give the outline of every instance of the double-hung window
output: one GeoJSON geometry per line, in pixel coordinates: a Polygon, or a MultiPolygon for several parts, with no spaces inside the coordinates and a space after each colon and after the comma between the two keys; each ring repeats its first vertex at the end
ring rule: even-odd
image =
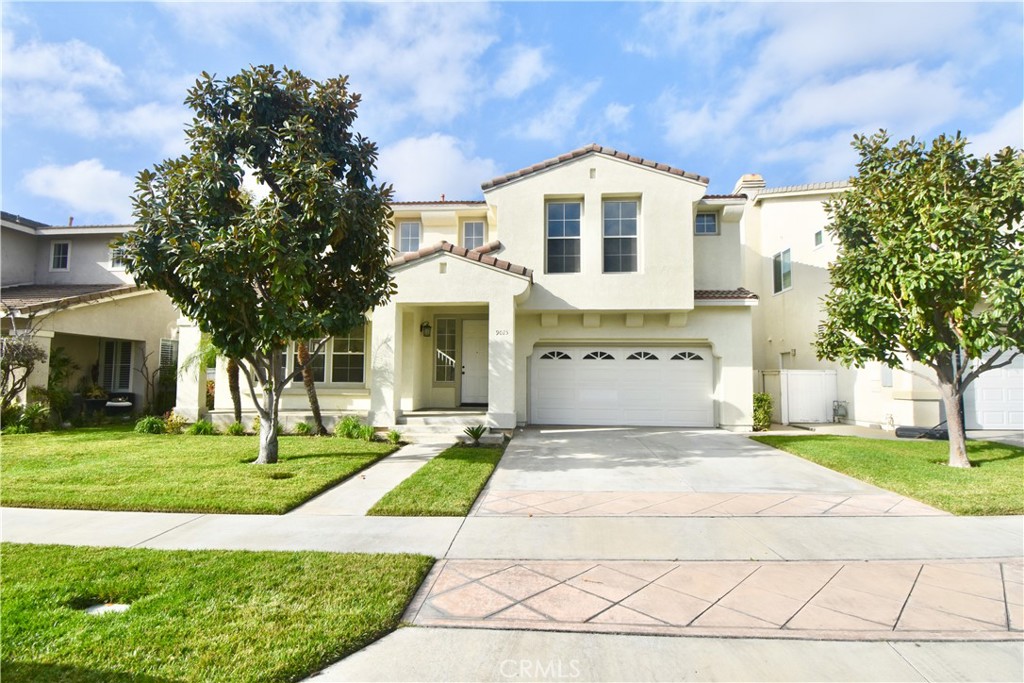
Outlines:
{"type": "Polygon", "coordinates": [[[70,242],[64,241],[56,241],[51,243],[51,254],[50,271],[68,271],[70,263],[70,242]]]}
{"type": "Polygon", "coordinates": [[[580,249],[581,201],[553,201],[546,204],[547,273],[580,273],[580,249]]]}
{"type": "Polygon", "coordinates": [[[717,214],[713,213],[698,213],[695,218],[695,234],[700,235],[717,235],[718,231],[717,214]]]}
{"type": "Polygon", "coordinates": [[[421,224],[417,221],[406,221],[399,224],[399,238],[398,251],[404,253],[418,251],[420,247],[421,231],[421,224]]]}
{"type": "MultiPolygon", "coordinates": [[[[307,343],[307,351],[311,356],[310,366],[313,374],[313,378],[314,382],[324,382],[326,375],[326,351],[329,341],[322,346],[317,353],[314,354],[321,340],[309,340],[307,343]]],[[[298,344],[293,346],[294,355],[292,368],[299,369],[301,365],[298,355],[298,344]]],[[[296,376],[294,380],[298,382],[300,378],[296,376]]]]}
{"type": "Polygon", "coordinates": [[[778,293],[792,288],[792,279],[791,256],[790,250],[787,249],[774,255],[773,260],[773,293],[778,293]]]}
{"type": "Polygon", "coordinates": [[[483,221],[467,221],[463,223],[463,246],[467,249],[476,249],[483,246],[485,230],[483,221]]]}
{"type": "Polygon", "coordinates": [[[131,390],[132,360],[133,342],[125,340],[104,340],[102,346],[102,366],[101,385],[107,392],[125,392],[131,390]]]}
{"type": "Polygon", "coordinates": [[[336,383],[364,384],[365,352],[365,329],[362,325],[350,331],[346,336],[332,338],[331,343],[332,347],[331,360],[331,382],[336,383]]]}
{"type": "Polygon", "coordinates": [[[617,200],[603,202],[603,229],[604,273],[636,272],[638,257],[637,240],[638,202],[634,200],[617,200]]]}
{"type": "Polygon", "coordinates": [[[123,248],[117,247],[115,248],[111,248],[110,253],[110,265],[111,269],[124,269],[124,252],[123,248]]]}

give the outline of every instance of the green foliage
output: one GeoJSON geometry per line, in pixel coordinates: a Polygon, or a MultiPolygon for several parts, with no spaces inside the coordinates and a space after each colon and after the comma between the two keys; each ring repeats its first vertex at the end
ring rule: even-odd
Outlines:
{"type": "Polygon", "coordinates": [[[362,425],[357,417],[351,415],[347,415],[336,425],[334,435],[340,437],[350,439],[354,439],[358,438],[358,431],[362,425]]]}
{"type": "Polygon", "coordinates": [[[401,441],[402,436],[401,432],[395,430],[391,430],[386,433],[386,438],[388,442],[394,445],[398,445],[401,441]]]}
{"type": "Polygon", "coordinates": [[[218,433],[214,425],[209,421],[202,419],[200,419],[188,427],[186,433],[190,435],[215,435],[218,433]]]}
{"type": "Polygon", "coordinates": [[[23,407],[18,403],[11,403],[10,405],[4,406],[0,410],[0,427],[5,427],[17,425],[23,412],[23,407]]]}
{"type": "Polygon", "coordinates": [[[239,422],[233,422],[228,426],[226,430],[226,434],[232,436],[245,436],[246,434],[245,428],[243,424],[239,422]]]}
{"type": "MultiPolygon", "coordinates": [[[[276,413],[284,383],[275,380],[279,351],[291,340],[339,336],[364,323],[364,313],[386,302],[394,289],[388,272],[391,187],[372,183],[378,153],[376,145],[352,130],[360,97],[349,91],[346,76],[317,82],[293,70],[259,65],[222,80],[203,72],[185,99],[195,116],[186,130],[190,150],[181,157],[166,160],[138,173],[133,203],[137,227],[116,244],[125,250],[125,267],[139,285],[164,291],[184,314],[194,320],[220,351],[236,360],[260,391],[255,407],[266,418],[276,413]],[[246,167],[268,193],[262,200],[242,188],[246,167]]],[[[269,446],[258,462],[272,461],[269,446]]]]}
{"type": "Polygon", "coordinates": [[[184,417],[177,415],[172,411],[165,414],[163,418],[166,434],[181,434],[188,423],[184,417]]]}
{"type": "Polygon", "coordinates": [[[46,352],[33,341],[30,333],[21,331],[0,337],[0,408],[6,409],[17,400],[17,396],[23,391],[27,383],[27,378],[31,374],[37,363],[46,362],[47,356],[46,352]]]}
{"type": "Polygon", "coordinates": [[[464,428],[464,432],[471,440],[473,446],[475,447],[480,445],[480,439],[487,433],[487,427],[483,425],[475,425],[464,428]]]}
{"type": "Polygon", "coordinates": [[[308,436],[312,434],[313,430],[312,426],[305,422],[300,422],[295,424],[293,432],[297,435],[304,436],[308,436]]]}
{"type": "Polygon", "coordinates": [[[360,425],[356,431],[356,438],[368,442],[373,441],[375,437],[375,429],[370,425],[360,425]]]}
{"type": "Polygon", "coordinates": [[[74,362],[62,346],[51,349],[49,359],[48,382],[46,391],[47,401],[51,411],[51,419],[58,425],[70,416],[70,411],[73,404],[73,395],[67,385],[73,373],[80,369],[79,365],[74,362]]]}
{"type": "Polygon", "coordinates": [[[162,434],[166,433],[166,426],[163,419],[157,416],[145,416],[136,421],[133,432],[141,434],[162,434]]]}
{"type": "Polygon", "coordinates": [[[980,160],[966,151],[967,140],[958,135],[936,137],[930,148],[913,138],[889,145],[889,136],[883,131],[871,136],[855,136],[853,145],[861,156],[851,188],[826,202],[831,232],[837,240],[840,254],[829,270],[833,289],[824,299],[825,319],[817,332],[817,356],[860,367],[869,360],[900,368],[902,355],[934,369],[950,422],[950,464],[967,465],[959,400],[965,387],[982,371],[1012,358],[1012,351],[971,367],[954,359],[961,348],[967,360],[980,359],[990,348],[1009,350],[1024,346],[1024,221],[1024,152],[1008,148],[980,160]]]}
{"type": "Polygon", "coordinates": [[[766,431],[771,427],[773,404],[771,395],[767,393],[755,393],[753,396],[753,427],[754,431],[766,431]]]}

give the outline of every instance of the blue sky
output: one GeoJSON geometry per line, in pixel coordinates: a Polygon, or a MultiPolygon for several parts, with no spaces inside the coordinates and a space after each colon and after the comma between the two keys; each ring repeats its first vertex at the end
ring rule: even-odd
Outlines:
{"type": "Polygon", "coordinates": [[[895,136],[931,139],[939,133],[963,131],[977,154],[1024,144],[1024,10],[1021,3],[734,3],[407,3],[2,3],[2,209],[41,221],[62,225],[73,215],[76,225],[130,221],[132,180],[138,171],[184,151],[185,92],[201,71],[230,76],[250,64],[286,65],[319,79],[345,73],[364,98],[356,128],[380,145],[379,178],[394,183],[397,199],[479,199],[481,181],[595,142],[711,177],[710,192],[729,192],[741,173],[761,172],[770,187],[842,179],[854,172],[851,135],[886,128],[895,136]]]}

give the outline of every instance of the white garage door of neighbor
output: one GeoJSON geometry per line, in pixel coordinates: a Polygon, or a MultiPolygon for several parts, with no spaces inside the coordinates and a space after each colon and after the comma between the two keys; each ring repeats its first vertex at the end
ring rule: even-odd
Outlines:
{"type": "Polygon", "coordinates": [[[714,427],[711,354],[708,348],[622,347],[581,346],[577,347],[543,347],[535,350],[531,367],[531,423],[538,424],[664,426],[714,427]]]}
{"type": "Polygon", "coordinates": [[[964,397],[965,422],[967,429],[1024,429],[1024,357],[1017,355],[1012,364],[998,369],[986,371],[967,387],[964,397]]]}

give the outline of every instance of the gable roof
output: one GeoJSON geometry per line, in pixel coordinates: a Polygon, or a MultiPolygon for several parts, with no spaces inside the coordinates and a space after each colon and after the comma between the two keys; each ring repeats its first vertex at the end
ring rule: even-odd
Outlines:
{"type": "Polygon", "coordinates": [[[706,185],[710,182],[707,177],[685,171],[671,166],[618,151],[612,148],[594,144],[590,144],[557,157],[540,162],[529,167],[500,176],[484,183],[480,186],[485,191],[499,186],[583,157],[592,154],[600,154],[633,163],[643,167],[690,179],[706,185]]]}
{"type": "Polygon", "coordinates": [[[35,228],[46,227],[46,224],[4,211],[0,211],[0,219],[5,222],[19,225],[31,228],[35,228]]]}
{"type": "Polygon", "coordinates": [[[409,252],[401,254],[389,263],[388,267],[393,268],[407,264],[441,252],[447,252],[454,256],[481,263],[499,270],[526,277],[532,282],[533,270],[485,254],[495,251],[503,245],[498,241],[493,241],[473,250],[443,241],[433,245],[422,248],[415,252],[409,252]]]}
{"type": "Polygon", "coordinates": [[[50,308],[61,307],[103,299],[141,291],[141,287],[125,284],[96,284],[92,285],[25,285],[0,288],[0,308],[22,314],[31,313],[50,308]]]}

